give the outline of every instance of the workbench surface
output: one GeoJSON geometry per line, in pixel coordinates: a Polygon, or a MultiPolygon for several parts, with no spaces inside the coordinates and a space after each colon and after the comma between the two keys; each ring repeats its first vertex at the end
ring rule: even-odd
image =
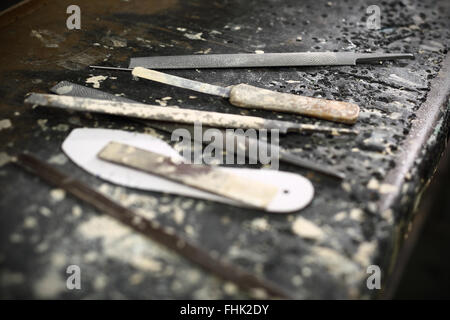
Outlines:
{"type": "Polygon", "coordinates": [[[450,57],[446,56],[450,41],[450,1],[380,1],[381,30],[368,30],[366,9],[373,1],[208,1],[204,0],[100,1],[76,1],[81,9],[81,30],[68,30],[66,9],[73,1],[30,1],[32,2],[0,17],[0,96],[0,187],[0,298],[137,298],[142,299],[169,298],[249,298],[248,294],[206,272],[170,251],[8,162],[21,151],[31,153],[147,217],[167,226],[210,252],[277,284],[295,298],[376,298],[389,288],[389,275],[410,229],[414,208],[439,159],[448,135],[450,57]],[[87,78],[99,75],[107,76],[99,85],[102,90],[151,104],[179,105],[188,108],[261,116],[268,118],[326,125],[331,123],[300,116],[236,108],[223,99],[143,80],[135,81],[129,73],[88,69],[91,64],[128,67],[129,57],[160,55],[256,52],[322,51],[405,52],[415,53],[416,59],[367,65],[335,67],[182,70],[168,73],[223,86],[245,83],[278,91],[357,103],[361,109],[360,119],[353,127],[361,132],[357,137],[289,134],[281,139],[280,145],[307,159],[331,166],[348,176],[343,182],[280,162],[280,170],[299,173],[311,179],[316,191],[314,200],[306,209],[289,215],[273,214],[178,196],[139,191],[116,186],[88,174],[74,164],[62,153],[61,143],[72,129],[82,127],[114,128],[148,133],[170,141],[169,135],[121,118],[95,114],[68,113],[63,110],[26,105],[22,102],[28,92],[46,92],[59,81],[65,80],[92,87],[87,78]],[[383,290],[370,290],[366,287],[367,267],[375,264],[381,267],[383,290]],[[81,269],[81,290],[67,290],[66,285],[66,267],[77,264],[81,269]]]}

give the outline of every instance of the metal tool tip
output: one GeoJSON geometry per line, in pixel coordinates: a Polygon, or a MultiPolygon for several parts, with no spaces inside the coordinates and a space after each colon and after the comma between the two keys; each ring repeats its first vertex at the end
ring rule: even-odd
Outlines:
{"type": "Polygon", "coordinates": [[[102,66],[90,65],[89,68],[94,69],[109,70],[126,71],[130,71],[133,70],[129,68],[115,67],[102,66]]]}
{"type": "Polygon", "coordinates": [[[414,54],[410,53],[368,53],[364,54],[360,54],[357,58],[356,56],[356,63],[360,63],[375,62],[385,60],[409,59],[414,59],[414,54]]]}

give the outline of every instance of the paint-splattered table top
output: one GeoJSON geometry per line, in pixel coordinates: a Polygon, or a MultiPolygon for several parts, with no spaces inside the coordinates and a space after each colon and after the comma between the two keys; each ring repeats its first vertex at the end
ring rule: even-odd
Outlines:
{"type": "Polygon", "coordinates": [[[440,156],[448,133],[449,59],[446,55],[450,41],[450,3],[446,1],[384,1],[380,2],[381,29],[369,29],[367,25],[369,1],[156,1],[78,1],[81,11],[81,30],[68,30],[66,25],[68,1],[33,1],[0,17],[1,32],[0,171],[0,298],[246,298],[247,294],[207,273],[182,258],[7,162],[18,153],[25,151],[36,155],[147,217],[167,226],[210,252],[278,284],[296,298],[361,298],[377,296],[380,291],[366,289],[367,267],[376,264],[382,269],[382,286],[389,285],[388,278],[409,229],[413,209],[440,156]],[[220,85],[246,83],[282,92],[354,102],[361,107],[360,119],[354,127],[360,131],[358,137],[290,134],[281,140],[281,146],[310,160],[329,165],[349,177],[341,182],[282,163],[279,169],[306,175],[313,183],[317,193],[311,205],[300,212],[287,215],[277,215],[183,197],[125,189],[100,180],[77,167],[62,153],[61,143],[74,127],[100,127],[147,132],[169,141],[171,136],[120,118],[103,115],[73,113],[23,104],[27,92],[45,92],[59,81],[67,80],[148,103],[259,116],[274,119],[323,124],[328,123],[299,116],[235,108],[225,100],[146,81],[134,81],[129,73],[88,69],[89,64],[127,66],[129,57],[158,55],[260,52],[322,51],[407,52],[416,54],[416,59],[350,67],[275,68],[171,71],[176,75],[220,85]],[[77,264],[81,269],[81,290],[67,290],[66,285],[66,267],[77,264]]]}

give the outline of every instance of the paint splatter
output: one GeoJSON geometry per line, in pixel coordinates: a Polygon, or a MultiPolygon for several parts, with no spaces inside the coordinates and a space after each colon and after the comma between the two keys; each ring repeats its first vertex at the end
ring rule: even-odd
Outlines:
{"type": "Polygon", "coordinates": [[[292,227],[292,231],[297,235],[303,238],[315,240],[320,240],[324,238],[325,234],[317,225],[310,221],[304,218],[300,217],[299,217],[293,222],[292,227]]]}
{"type": "Polygon", "coordinates": [[[10,156],[6,153],[4,152],[0,152],[0,167],[1,167],[10,162],[11,160],[12,162],[15,158],[10,156]]]}
{"type": "Polygon", "coordinates": [[[12,124],[10,120],[8,119],[4,119],[0,120],[0,130],[7,129],[12,127],[12,124]]]}
{"type": "Polygon", "coordinates": [[[202,38],[202,34],[204,33],[201,32],[199,33],[194,34],[186,33],[184,35],[185,37],[192,40],[199,40],[206,41],[206,39],[202,38]]]}
{"type": "Polygon", "coordinates": [[[270,227],[268,222],[267,219],[263,218],[257,218],[251,221],[251,228],[258,231],[265,231],[269,230],[269,226],[270,227]]]}
{"type": "Polygon", "coordinates": [[[62,189],[52,189],[50,192],[50,196],[53,202],[58,202],[64,199],[65,197],[65,191],[62,189]]]}
{"type": "Polygon", "coordinates": [[[87,83],[91,83],[93,84],[93,88],[100,88],[100,82],[101,82],[107,79],[109,77],[100,75],[98,76],[94,76],[87,78],[85,82],[87,83]]]}

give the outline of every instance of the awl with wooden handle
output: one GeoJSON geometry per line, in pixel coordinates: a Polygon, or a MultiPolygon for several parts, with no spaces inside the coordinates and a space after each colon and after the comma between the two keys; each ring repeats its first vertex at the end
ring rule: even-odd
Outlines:
{"type": "Polygon", "coordinates": [[[342,134],[357,134],[357,131],[345,128],[337,128],[298,123],[276,120],[269,120],[258,117],[195,110],[172,107],[166,107],[156,106],[139,103],[133,103],[118,101],[110,101],[106,100],[47,94],[33,93],[25,99],[25,103],[37,105],[54,107],[77,111],[92,112],[143,119],[164,121],[190,124],[201,123],[205,126],[227,128],[258,129],[277,129],[280,133],[295,132],[318,132],[335,135],[342,134]]]}
{"type": "Polygon", "coordinates": [[[342,123],[352,124],[356,122],[359,114],[359,108],[356,104],[345,102],[308,97],[285,93],[281,93],[256,87],[246,84],[240,84],[224,87],[209,84],[187,79],[148,69],[141,67],[132,68],[132,74],[137,77],[146,79],[203,93],[229,98],[230,103],[239,107],[261,109],[299,114],[342,123]]]}

